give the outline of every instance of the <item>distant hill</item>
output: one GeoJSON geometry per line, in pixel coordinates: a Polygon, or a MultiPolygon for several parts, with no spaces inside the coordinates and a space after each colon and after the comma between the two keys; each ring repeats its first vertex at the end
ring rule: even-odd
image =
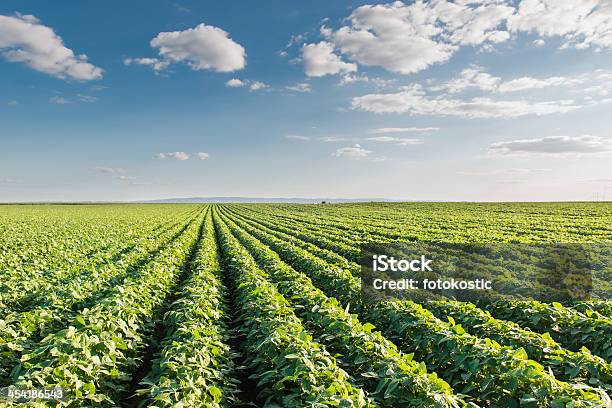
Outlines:
{"type": "Polygon", "coordinates": [[[370,202],[386,202],[399,201],[395,200],[376,198],[356,198],[352,199],[340,198],[281,198],[259,197],[189,197],[187,198],[174,198],[142,201],[138,201],[142,203],[292,203],[309,204],[320,203],[324,201],[328,203],[370,202]]]}

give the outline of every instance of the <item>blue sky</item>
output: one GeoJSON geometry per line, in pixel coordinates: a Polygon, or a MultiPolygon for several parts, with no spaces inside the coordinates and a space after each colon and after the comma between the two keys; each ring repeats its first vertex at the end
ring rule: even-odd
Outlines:
{"type": "Polygon", "coordinates": [[[52,2],[7,0],[0,3],[0,201],[59,200],[128,200],[184,196],[328,197],[379,197],[425,200],[586,200],[612,198],[611,134],[612,82],[612,6],[604,0],[436,1],[414,3],[265,1],[226,5],[192,1],[126,2],[52,2]]]}

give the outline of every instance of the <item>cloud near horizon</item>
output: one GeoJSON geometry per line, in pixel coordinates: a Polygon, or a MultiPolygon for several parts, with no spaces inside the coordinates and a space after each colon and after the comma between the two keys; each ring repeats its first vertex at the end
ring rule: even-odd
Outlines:
{"type": "Polygon", "coordinates": [[[337,157],[362,158],[368,157],[372,152],[363,148],[358,144],[354,144],[354,145],[350,147],[338,148],[331,156],[337,157]]]}
{"type": "Polygon", "coordinates": [[[182,152],[175,152],[159,153],[156,158],[163,159],[173,159],[181,161],[188,160],[190,156],[189,155],[188,153],[184,152],[180,151],[182,152]]]}
{"type": "Polygon", "coordinates": [[[493,143],[489,148],[489,152],[497,154],[538,154],[555,155],[578,154],[591,154],[612,151],[612,139],[589,135],[582,135],[580,136],[550,136],[541,138],[525,139],[493,143]]]}

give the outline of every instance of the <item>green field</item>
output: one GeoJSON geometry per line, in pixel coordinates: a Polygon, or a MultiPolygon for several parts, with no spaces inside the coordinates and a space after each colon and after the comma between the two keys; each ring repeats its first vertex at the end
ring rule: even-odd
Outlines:
{"type": "MultiPolygon", "coordinates": [[[[360,293],[359,243],[366,242],[450,241],[459,242],[590,243],[612,245],[612,203],[361,203],[334,205],[267,204],[2,205],[0,213],[0,387],[36,388],[62,386],[67,394],[61,402],[37,401],[31,406],[284,407],[611,407],[612,381],[612,301],[606,299],[562,305],[527,300],[501,301],[485,308],[448,299],[420,304],[405,300],[389,300],[367,305],[360,293]]],[[[603,293],[610,288],[609,268],[595,278],[603,293]]],[[[14,404],[0,398],[0,406],[14,404]]]]}

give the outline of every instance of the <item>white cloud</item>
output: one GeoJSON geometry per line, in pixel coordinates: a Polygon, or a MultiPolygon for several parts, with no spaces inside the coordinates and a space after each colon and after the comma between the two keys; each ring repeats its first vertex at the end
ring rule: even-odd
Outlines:
{"type": "Polygon", "coordinates": [[[473,98],[469,100],[449,99],[444,96],[433,97],[426,95],[419,85],[403,87],[398,93],[370,94],[358,97],[352,98],[352,108],[377,113],[406,113],[416,115],[460,116],[470,118],[510,118],[531,115],[541,116],[556,113],[565,113],[581,108],[571,100],[562,100],[542,102],[531,102],[524,100],[493,100],[489,98],[473,98]]]}
{"type": "Polygon", "coordinates": [[[302,48],[302,57],[304,64],[304,69],[307,76],[316,77],[347,72],[352,72],[357,70],[356,64],[342,61],[340,57],[334,53],[333,44],[323,41],[316,44],[305,44],[302,48]]]}
{"type": "Polygon", "coordinates": [[[373,152],[363,148],[358,144],[356,144],[351,147],[346,147],[337,149],[331,156],[340,157],[360,158],[364,158],[370,155],[373,152]]]}
{"type": "Polygon", "coordinates": [[[65,46],[61,37],[56,34],[52,28],[42,25],[35,16],[18,14],[14,16],[0,15],[0,50],[4,58],[11,62],[22,62],[32,69],[63,79],[72,79],[80,81],[96,80],[102,78],[103,70],[89,63],[86,55],[75,55],[73,51],[65,46]]]}
{"type": "MultiPolygon", "coordinates": [[[[570,76],[554,76],[541,78],[537,78],[526,76],[504,81],[502,78],[491,75],[485,72],[482,67],[473,66],[462,71],[459,77],[451,80],[443,84],[429,87],[431,91],[447,91],[451,93],[457,93],[469,89],[476,89],[499,93],[517,92],[521,91],[551,87],[575,87],[590,82],[600,84],[601,87],[612,86],[612,75],[609,71],[601,70],[570,76]]],[[[584,91],[591,88],[585,88],[584,91]]]]}
{"type": "Polygon", "coordinates": [[[522,77],[501,83],[496,91],[503,93],[521,91],[531,89],[538,89],[557,86],[574,86],[587,81],[586,77],[579,78],[557,77],[550,77],[541,79],[530,77],[522,77]]]}
{"type": "Polygon", "coordinates": [[[128,181],[132,181],[136,179],[136,177],[132,176],[121,175],[117,177],[119,180],[128,181]]]}
{"type": "Polygon", "coordinates": [[[124,168],[116,167],[94,167],[93,170],[97,172],[111,174],[125,173],[125,169],[124,168]]]}
{"type": "Polygon", "coordinates": [[[323,136],[318,139],[326,143],[332,143],[344,141],[347,141],[347,139],[342,137],[335,136],[331,135],[333,136],[323,136]]]}
{"type": "Polygon", "coordinates": [[[255,91],[264,89],[269,88],[269,85],[263,82],[259,81],[250,81],[249,90],[251,91],[255,91]]]}
{"type": "Polygon", "coordinates": [[[124,64],[138,64],[150,66],[157,72],[166,68],[172,63],[184,62],[193,70],[210,70],[218,72],[231,72],[243,69],[246,64],[246,53],[244,47],[231,39],[228,33],[217,27],[201,23],[195,27],[181,31],[161,32],[154,38],[150,42],[151,47],[158,49],[159,58],[124,58],[124,64]]]}
{"type": "Polygon", "coordinates": [[[7,105],[12,106],[17,106],[19,104],[16,100],[12,100],[8,102],[7,101],[7,105]]]}
{"type": "Polygon", "coordinates": [[[310,137],[299,135],[292,134],[284,136],[287,139],[291,139],[298,140],[307,141],[311,139],[310,137]]]}
{"type": "Polygon", "coordinates": [[[490,153],[505,154],[548,154],[553,155],[580,154],[599,153],[608,151],[612,151],[612,139],[588,135],[580,136],[552,136],[540,138],[526,139],[522,139],[505,142],[499,142],[492,144],[489,148],[490,153]]]}
{"type": "Polygon", "coordinates": [[[204,152],[198,152],[196,155],[197,159],[200,160],[206,160],[210,157],[208,153],[204,152]]]}
{"type": "Polygon", "coordinates": [[[61,105],[68,104],[71,102],[68,99],[60,96],[53,96],[49,98],[49,102],[53,104],[57,104],[61,105]]]}
{"type": "Polygon", "coordinates": [[[232,79],[231,79],[226,82],[226,86],[236,88],[245,86],[246,84],[245,82],[239,79],[234,78],[232,79]]]}
{"type": "Polygon", "coordinates": [[[478,67],[471,67],[463,70],[458,78],[454,79],[439,87],[433,87],[432,90],[443,89],[451,93],[456,93],[471,88],[475,88],[486,91],[492,91],[496,90],[501,79],[482,71],[482,68],[478,67]]]}
{"type": "Polygon", "coordinates": [[[512,14],[514,8],[494,2],[460,2],[452,3],[444,0],[425,2],[418,1],[408,5],[399,1],[384,5],[364,5],[354,10],[348,18],[349,24],[334,31],[327,28],[326,36],[339,50],[351,60],[367,66],[381,66],[390,71],[406,74],[420,71],[434,64],[448,61],[460,46],[502,42],[509,38],[509,34],[501,28],[503,21],[512,14]]]}
{"type": "Polygon", "coordinates": [[[157,73],[165,69],[170,65],[170,61],[156,58],[128,58],[123,58],[124,65],[130,65],[134,64],[148,66],[150,67],[157,73]]]}
{"type": "Polygon", "coordinates": [[[256,91],[264,89],[269,88],[269,85],[265,83],[260,81],[244,79],[244,80],[234,78],[227,81],[225,85],[228,87],[236,88],[243,87],[248,87],[249,91],[256,91]]]}
{"type": "Polygon", "coordinates": [[[285,88],[290,91],[296,92],[305,93],[311,92],[311,88],[309,83],[303,82],[304,83],[299,83],[292,86],[286,86],[285,88]]]}
{"type": "Polygon", "coordinates": [[[186,62],[192,70],[213,70],[219,72],[230,72],[242,69],[246,66],[246,53],[244,47],[232,40],[227,32],[219,28],[202,23],[195,27],[184,31],[164,32],[159,33],[149,44],[154,48],[158,48],[161,56],[174,62],[186,62]]]}
{"type": "Polygon", "coordinates": [[[489,44],[502,42],[508,40],[510,36],[508,32],[503,29],[503,22],[514,13],[514,8],[508,4],[503,4],[503,1],[464,1],[452,3],[447,1],[441,1],[433,4],[434,13],[438,20],[444,24],[446,30],[445,34],[453,44],[470,45],[477,45],[485,43],[489,44]]]}
{"type": "Polygon", "coordinates": [[[433,37],[440,35],[442,30],[436,26],[435,18],[427,15],[429,7],[421,3],[407,6],[400,2],[396,2],[388,5],[362,6],[353,11],[349,17],[350,25],[342,27],[330,34],[332,40],[339,49],[352,60],[366,66],[381,66],[391,71],[406,74],[416,72],[426,68],[432,64],[447,61],[454,51],[455,47],[448,44],[436,42],[433,37]]]}
{"type": "Polygon", "coordinates": [[[379,136],[375,137],[371,137],[367,140],[386,143],[391,143],[402,146],[423,144],[421,139],[405,138],[401,138],[388,136],[379,136]]]}
{"type": "MultiPolygon", "coordinates": [[[[388,4],[364,5],[354,9],[347,19],[345,24],[336,29],[324,26],[319,30],[330,50],[338,50],[341,56],[333,54],[339,61],[342,56],[353,62],[366,66],[379,66],[393,72],[409,74],[423,70],[435,64],[445,63],[462,47],[471,46],[483,51],[493,51],[495,45],[505,42],[518,33],[535,33],[543,37],[560,36],[567,40],[563,47],[612,47],[612,2],[608,0],[523,0],[519,1],[501,0],[459,1],[435,0],[431,1],[414,1],[409,4],[397,1],[388,4]]],[[[534,46],[541,47],[546,43],[541,37],[533,41],[534,46]]]]}
{"type": "Polygon", "coordinates": [[[387,127],[385,128],[380,128],[374,129],[369,133],[375,134],[398,133],[426,132],[438,131],[441,128],[435,127],[425,127],[421,128],[417,127],[399,128],[395,127],[387,127]]]}
{"type": "Polygon", "coordinates": [[[166,153],[159,153],[156,158],[163,159],[173,159],[182,161],[187,160],[189,159],[189,155],[185,152],[170,152],[166,153]]]}
{"type": "Polygon", "coordinates": [[[516,13],[508,19],[508,29],[514,32],[533,32],[545,37],[558,36],[563,37],[566,41],[564,47],[586,48],[591,46],[612,48],[612,3],[608,0],[522,0],[516,13]]]}
{"type": "Polygon", "coordinates": [[[386,79],[378,77],[370,77],[363,73],[359,75],[355,74],[347,74],[343,75],[337,85],[344,86],[361,82],[361,83],[370,84],[379,89],[384,88],[388,88],[392,86],[396,81],[396,79],[386,79]]]}
{"type": "Polygon", "coordinates": [[[359,75],[351,74],[346,74],[341,77],[341,78],[338,84],[342,86],[346,85],[359,82],[366,82],[366,83],[370,81],[370,79],[367,75],[363,74],[359,75]]]}

